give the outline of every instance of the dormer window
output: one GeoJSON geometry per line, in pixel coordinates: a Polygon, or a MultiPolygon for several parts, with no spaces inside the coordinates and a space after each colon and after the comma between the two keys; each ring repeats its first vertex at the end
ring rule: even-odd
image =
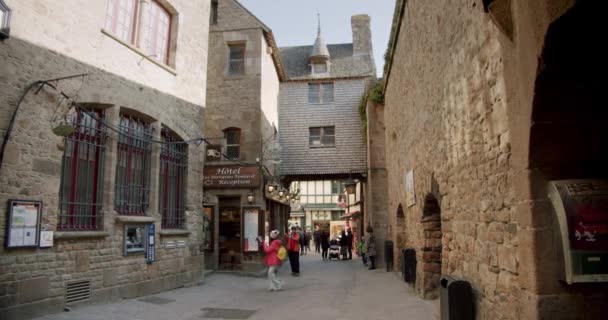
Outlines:
{"type": "Polygon", "coordinates": [[[313,74],[324,74],[328,72],[328,67],[326,63],[315,63],[311,66],[313,66],[313,74]]]}
{"type": "Polygon", "coordinates": [[[10,28],[10,24],[11,10],[4,2],[4,0],[0,0],[0,39],[4,39],[9,37],[10,28]]]}

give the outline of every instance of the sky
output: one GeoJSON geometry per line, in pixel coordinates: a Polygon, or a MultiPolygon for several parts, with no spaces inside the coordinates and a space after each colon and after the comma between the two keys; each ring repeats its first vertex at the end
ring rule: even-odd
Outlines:
{"type": "Polygon", "coordinates": [[[384,53],[387,47],[393,15],[395,0],[237,0],[255,15],[272,30],[279,47],[312,45],[316,37],[317,29],[317,13],[320,13],[321,20],[322,34],[327,44],[352,43],[352,33],[350,19],[352,15],[361,14],[368,14],[371,18],[372,37],[375,63],[378,71],[378,77],[381,77],[384,63],[384,53]]]}

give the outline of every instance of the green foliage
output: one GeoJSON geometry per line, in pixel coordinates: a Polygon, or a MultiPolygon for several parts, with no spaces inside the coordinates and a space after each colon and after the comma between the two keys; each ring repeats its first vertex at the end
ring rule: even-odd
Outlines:
{"type": "Polygon", "coordinates": [[[379,104],[383,104],[384,102],[384,81],[379,81],[369,90],[368,95],[368,99],[374,102],[379,104]]]}
{"type": "Polygon", "coordinates": [[[384,103],[384,82],[381,80],[369,89],[367,93],[362,96],[360,102],[358,109],[362,125],[362,134],[364,141],[367,141],[367,127],[368,123],[367,119],[366,108],[368,101],[371,101],[375,103],[382,104],[384,103]]]}

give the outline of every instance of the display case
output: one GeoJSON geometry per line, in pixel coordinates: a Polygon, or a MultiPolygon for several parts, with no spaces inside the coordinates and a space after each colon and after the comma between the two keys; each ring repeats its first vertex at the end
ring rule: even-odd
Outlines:
{"type": "Polygon", "coordinates": [[[569,284],[580,282],[608,282],[608,180],[586,179],[579,180],[566,180],[550,181],[549,194],[559,224],[564,262],[564,280],[569,284]]]}

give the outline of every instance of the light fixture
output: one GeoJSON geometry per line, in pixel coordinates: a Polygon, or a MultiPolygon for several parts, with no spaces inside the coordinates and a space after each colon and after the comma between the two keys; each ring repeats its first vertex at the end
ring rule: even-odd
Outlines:
{"type": "Polygon", "coordinates": [[[275,186],[271,183],[269,185],[268,183],[267,189],[269,193],[271,193],[275,190],[275,186]]]}
{"type": "Polygon", "coordinates": [[[356,183],[350,176],[345,182],[345,188],[347,193],[350,194],[355,194],[355,191],[356,183]]]}
{"type": "Polygon", "coordinates": [[[250,205],[251,204],[253,203],[255,199],[254,193],[252,190],[248,196],[247,195],[247,199],[250,205]]]}
{"type": "Polygon", "coordinates": [[[280,188],[278,192],[279,196],[280,197],[282,198],[285,194],[285,192],[283,188],[280,188]]]}
{"type": "Polygon", "coordinates": [[[294,197],[295,198],[291,198],[292,203],[295,203],[296,202],[296,198],[294,197]]]}
{"type": "Polygon", "coordinates": [[[291,196],[289,195],[291,194],[287,194],[286,196],[286,200],[288,200],[289,201],[291,196]]]}

